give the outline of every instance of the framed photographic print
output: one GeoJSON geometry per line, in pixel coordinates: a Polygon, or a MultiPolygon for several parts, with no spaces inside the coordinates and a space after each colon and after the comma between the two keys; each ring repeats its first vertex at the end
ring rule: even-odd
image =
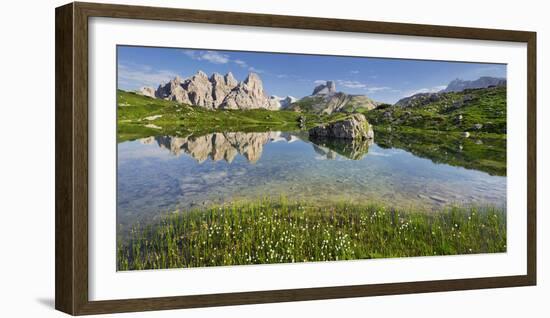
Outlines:
{"type": "Polygon", "coordinates": [[[536,285],[536,34],[531,32],[255,14],[83,3],[71,3],[56,9],[56,309],[75,315],[199,307],[536,285]]]}

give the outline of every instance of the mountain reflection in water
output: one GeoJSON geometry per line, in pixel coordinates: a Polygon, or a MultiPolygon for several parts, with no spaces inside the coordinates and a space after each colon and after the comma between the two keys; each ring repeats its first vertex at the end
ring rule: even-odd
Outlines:
{"type": "Polygon", "coordinates": [[[194,158],[197,162],[202,163],[209,158],[214,161],[219,161],[223,160],[229,163],[233,162],[237,155],[245,157],[249,163],[255,164],[261,157],[264,146],[270,142],[293,142],[299,140],[311,143],[315,152],[323,156],[327,159],[337,159],[338,155],[348,159],[357,160],[362,159],[368,152],[369,145],[373,144],[371,140],[327,139],[308,138],[307,134],[302,133],[276,132],[244,133],[245,132],[227,132],[223,133],[214,133],[201,136],[176,137],[166,136],[147,137],[139,140],[143,144],[156,144],[160,147],[168,150],[172,155],[179,156],[184,153],[194,158]]]}

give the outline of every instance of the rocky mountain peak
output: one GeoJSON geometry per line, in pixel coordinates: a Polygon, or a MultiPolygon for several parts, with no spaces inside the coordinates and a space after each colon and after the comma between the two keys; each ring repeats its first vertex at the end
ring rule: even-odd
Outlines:
{"type": "Polygon", "coordinates": [[[244,85],[245,84],[252,90],[262,90],[263,92],[263,85],[261,80],[258,74],[254,73],[250,72],[247,77],[244,81],[244,85]]]}
{"type": "Polygon", "coordinates": [[[226,109],[245,109],[264,108],[272,110],[280,109],[280,105],[279,101],[267,97],[264,91],[262,82],[258,74],[254,73],[249,73],[246,79],[231,90],[224,100],[220,107],[226,109]]]}
{"type": "Polygon", "coordinates": [[[233,86],[233,87],[238,85],[238,82],[232,73],[233,72],[228,72],[224,77],[226,85],[233,86]]]}
{"type": "Polygon", "coordinates": [[[220,74],[216,72],[212,74],[209,80],[214,84],[222,83],[225,84],[225,80],[223,76],[220,74]]]}
{"type": "Polygon", "coordinates": [[[155,90],[151,88],[143,88],[137,92],[143,95],[168,100],[173,100],[182,103],[213,109],[221,108],[228,109],[253,109],[260,108],[276,110],[281,108],[280,99],[274,99],[267,97],[264,91],[262,81],[259,75],[255,73],[249,73],[246,79],[241,82],[237,81],[230,71],[224,76],[218,73],[214,73],[209,77],[204,71],[199,71],[188,79],[182,79],[178,76],[167,83],[161,85],[155,90]]]}
{"type": "Polygon", "coordinates": [[[213,108],[218,108],[223,102],[225,98],[239,83],[233,78],[232,74],[229,73],[224,76],[218,73],[215,73],[211,76],[210,81],[212,84],[212,88],[213,108]]]}
{"type": "Polygon", "coordinates": [[[192,77],[201,78],[208,79],[208,75],[204,72],[201,70],[200,70],[192,77]]]}
{"type": "Polygon", "coordinates": [[[177,84],[176,85],[181,83],[183,81],[181,77],[178,75],[176,75],[173,79],[169,81],[169,83],[173,84],[177,84]]]}
{"type": "Polygon", "coordinates": [[[329,92],[329,93],[333,93],[336,92],[336,86],[334,81],[327,81],[326,85],[327,85],[329,92]]]}
{"type": "Polygon", "coordinates": [[[334,81],[326,81],[326,83],[325,84],[321,84],[315,87],[313,92],[312,95],[332,95],[336,93],[336,85],[334,81]]]}

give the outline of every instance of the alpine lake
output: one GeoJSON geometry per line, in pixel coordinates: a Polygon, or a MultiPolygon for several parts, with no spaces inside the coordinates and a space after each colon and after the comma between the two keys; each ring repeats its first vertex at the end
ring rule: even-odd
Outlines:
{"type": "MultiPolygon", "coordinates": [[[[137,220],[147,222],[173,211],[224,204],[230,202],[284,197],[289,200],[325,203],[346,201],[356,203],[373,201],[403,209],[421,208],[427,211],[434,211],[446,205],[495,205],[504,208],[506,201],[506,176],[437,161],[412,152],[405,147],[393,146],[393,140],[379,137],[374,142],[346,140],[312,140],[301,131],[281,132],[224,132],[188,137],[152,136],[136,140],[123,142],[118,145],[118,223],[124,227],[129,226],[137,220]]],[[[447,152],[449,162],[453,162],[453,156],[460,156],[460,145],[456,144],[457,154],[447,152]]],[[[491,147],[486,141],[484,147],[491,147]]]]}

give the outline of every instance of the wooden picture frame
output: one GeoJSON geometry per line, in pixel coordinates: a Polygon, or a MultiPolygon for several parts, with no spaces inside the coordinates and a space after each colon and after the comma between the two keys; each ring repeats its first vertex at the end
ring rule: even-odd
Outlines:
{"type": "Polygon", "coordinates": [[[257,14],[148,7],[75,2],[56,8],[56,81],[55,86],[56,102],[55,106],[56,120],[56,205],[55,306],[57,310],[76,315],[234,305],[402,294],[536,285],[536,33],[532,32],[411,24],[257,14]],[[527,202],[527,274],[518,276],[490,277],[397,283],[280,290],[134,299],[120,299],[101,301],[90,301],[88,297],[88,150],[88,21],[90,17],[155,20],[298,29],[354,32],[463,39],[506,41],[527,43],[527,113],[527,202]]]}

